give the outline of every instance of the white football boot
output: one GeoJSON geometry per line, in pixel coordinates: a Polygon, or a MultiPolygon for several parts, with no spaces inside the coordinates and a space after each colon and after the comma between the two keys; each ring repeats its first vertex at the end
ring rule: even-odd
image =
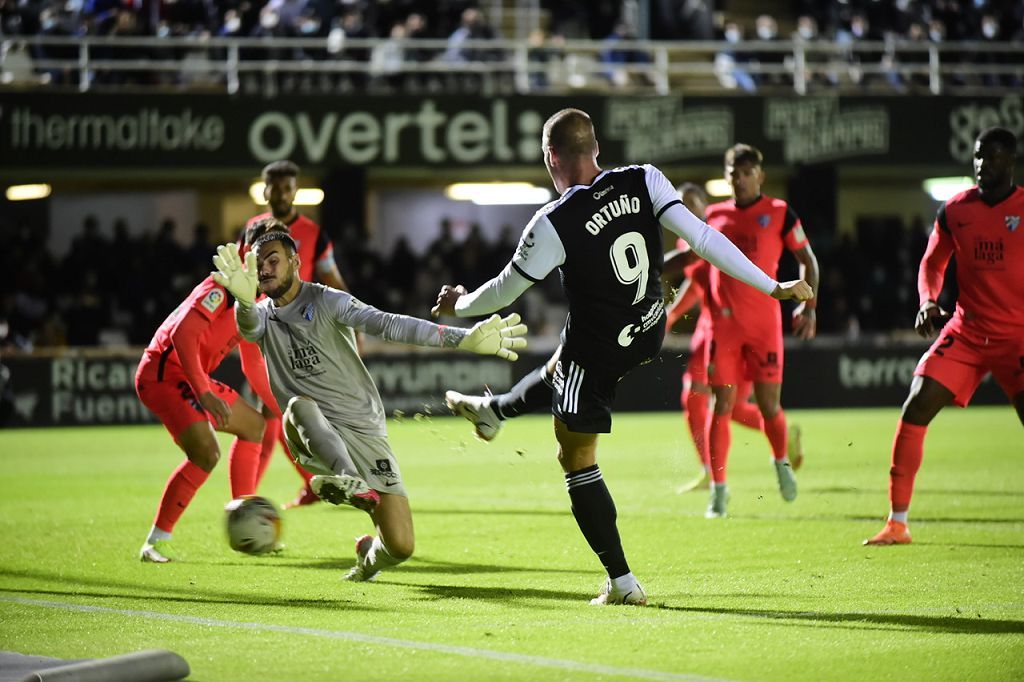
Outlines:
{"type": "Polygon", "coordinates": [[[634,580],[631,587],[624,589],[617,589],[609,577],[606,582],[602,591],[599,595],[590,601],[590,605],[636,605],[640,606],[647,605],[647,598],[644,591],[638,582],[634,580]]]}
{"type": "Polygon", "coordinates": [[[712,484],[710,488],[710,494],[709,503],[705,513],[705,518],[711,519],[728,517],[726,509],[729,498],[729,494],[727,486],[723,485],[720,486],[712,484]]]}
{"type": "Polygon", "coordinates": [[[369,486],[361,477],[344,475],[315,475],[310,480],[310,487],[317,496],[323,500],[335,505],[349,505],[367,512],[372,512],[379,501],[379,494],[369,486]]]}
{"type": "Polygon", "coordinates": [[[151,563],[168,563],[173,561],[175,556],[170,547],[169,541],[163,540],[159,540],[153,543],[147,542],[140,548],[139,557],[140,561],[151,563]]]}
{"type": "Polygon", "coordinates": [[[370,535],[366,535],[356,538],[355,550],[357,559],[356,565],[343,577],[343,581],[366,582],[374,580],[379,573],[379,570],[369,569],[366,565],[366,560],[374,541],[374,537],[370,535]]]}
{"type": "Polygon", "coordinates": [[[455,391],[447,391],[445,395],[446,404],[453,413],[463,417],[468,420],[474,425],[476,437],[484,441],[490,441],[494,439],[502,427],[502,421],[490,405],[492,396],[473,396],[465,395],[455,391]]]}
{"type": "Polygon", "coordinates": [[[797,482],[791,466],[790,462],[786,460],[773,460],[778,480],[779,489],[783,499],[788,502],[795,500],[797,496],[797,482]]]}

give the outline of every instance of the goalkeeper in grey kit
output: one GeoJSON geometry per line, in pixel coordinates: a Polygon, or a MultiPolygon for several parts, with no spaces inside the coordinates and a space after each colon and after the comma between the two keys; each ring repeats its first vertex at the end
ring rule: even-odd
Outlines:
{"type": "Polygon", "coordinates": [[[493,316],[469,329],[439,325],[420,319],[380,311],[345,292],[299,279],[295,241],[284,232],[269,232],[258,239],[242,264],[236,244],[221,245],[214,259],[214,279],[235,297],[235,315],[242,337],[259,344],[266,360],[272,391],[284,412],[283,427],[292,455],[314,475],[311,484],[317,495],[329,503],[350,505],[369,512],[378,533],[356,539],[357,564],[345,578],[351,580],[370,580],[381,570],[405,561],[414,551],[414,535],[411,514],[399,467],[387,439],[384,408],[376,387],[356,350],[356,330],[394,342],[451,348],[516,360],[516,350],[526,347],[525,328],[517,315],[493,316]],[[267,297],[256,303],[257,292],[267,297]]]}

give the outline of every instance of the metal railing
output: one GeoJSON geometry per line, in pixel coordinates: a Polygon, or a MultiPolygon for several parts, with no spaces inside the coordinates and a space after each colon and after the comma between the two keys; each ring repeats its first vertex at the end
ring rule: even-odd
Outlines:
{"type": "Polygon", "coordinates": [[[839,43],[825,42],[753,41],[736,44],[713,41],[568,41],[538,45],[521,40],[466,41],[454,49],[446,40],[418,40],[311,38],[158,38],[18,36],[0,39],[0,88],[61,87],[82,91],[123,88],[209,90],[236,93],[244,87],[272,96],[299,78],[304,89],[395,90],[449,90],[454,82],[485,93],[497,91],[557,93],[593,90],[666,94],[670,92],[788,91],[803,95],[813,90],[944,93],[1014,90],[1024,86],[1024,46],[1018,43],[964,42],[938,44],[906,41],[839,43]]]}

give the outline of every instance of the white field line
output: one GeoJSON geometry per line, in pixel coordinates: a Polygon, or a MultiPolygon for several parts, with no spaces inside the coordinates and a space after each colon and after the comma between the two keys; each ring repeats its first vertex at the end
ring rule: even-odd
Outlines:
{"type": "Polygon", "coordinates": [[[378,636],[351,631],[333,630],[207,618],[141,610],[113,608],[0,595],[0,602],[57,609],[75,612],[108,614],[193,624],[197,625],[304,635],[357,642],[371,645],[386,646],[434,652],[471,658],[497,661],[579,672],[628,677],[640,679],[697,682],[725,682],[720,678],[712,678],[695,675],[637,668],[620,667],[462,646],[378,636]]]}

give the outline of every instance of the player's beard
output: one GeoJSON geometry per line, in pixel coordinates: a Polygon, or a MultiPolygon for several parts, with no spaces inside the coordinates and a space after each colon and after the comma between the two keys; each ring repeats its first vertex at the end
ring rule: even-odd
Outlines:
{"type": "Polygon", "coordinates": [[[276,219],[282,221],[291,215],[292,206],[284,202],[271,202],[270,204],[272,216],[276,219]]]}
{"type": "Polygon", "coordinates": [[[294,271],[291,271],[286,278],[281,278],[281,283],[279,286],[272,289],[265,288],[261,283],[260,289],[270,298],[275,300],[285,295],[293,285],[295,277],[294,271]]]}

